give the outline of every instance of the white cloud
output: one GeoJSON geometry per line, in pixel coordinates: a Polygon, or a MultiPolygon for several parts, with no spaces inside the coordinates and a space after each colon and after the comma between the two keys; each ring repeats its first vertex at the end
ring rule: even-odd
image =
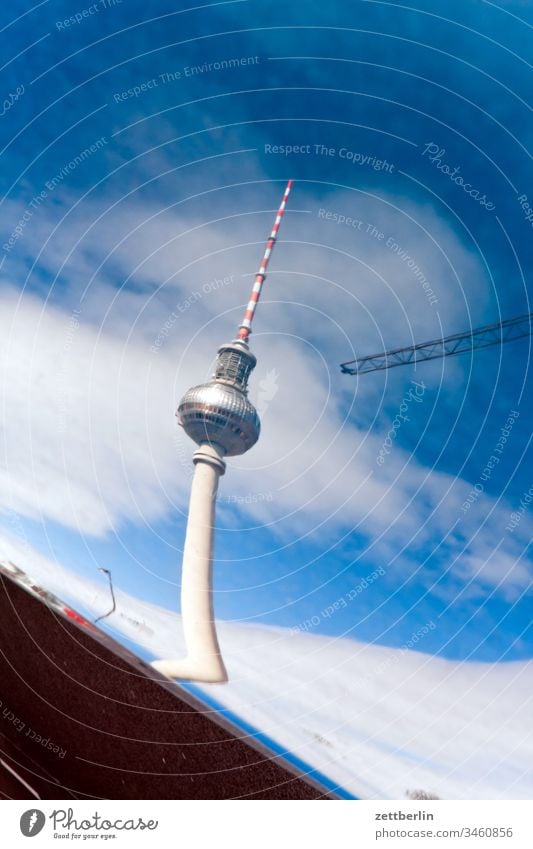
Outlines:
{"type": "MultiPolygon", "coordinates": [[[[68,218],[40,256],[41,266],[54,275],[79,238],[67,265],[70,283],[63,302],[76,306],[93,270],[110,254],[95,276],[79,315],[25,293],[20,303],[14,289],[4,289],[1,314],[4,464],[0,473],[0,506],[33,518],[51,519],[87,534],[102,536],[125,520],[154,522],[187,505],[192,446],[174,424],[175,403],[189,384],[206,379],[218,344],[231,336],[260,253],[260,243],[272,214],[250,215],[197,228],[200,219],[178,210],[159,216],[156,209],[132,203],[109,210],[93,228],[104,208],[90,201],[68,218]],[[124,290],[110,283],[133,275],[124,290]],[[227,277],[228,284],[210,285],[227,277]]],[[[339,374],[338,361],[349,357],[348,344],[353,340],[359,353],[393,342],[407,341],[468,325],[467,304],[482,305],[487,292],[483,269],[455,235],[446,229],[430,208],[342,192],[318,201],[302,189],[293,195],[293,209],[309,209],[284,221],[286,242],[277,249],[252,343],[260,362],[251,382],[252,401],[275,368],[277,389],[264,412],[262,439],[250,454],[230,460],[221,495],[271,494],[241,503],[253,522],[271,522],[272,532],[285,540],[318,530],[324,540],[351,526],[377,539],[376,556],[408,546],[412,557],[451,529],[458,518],[467,537],[478,528],[472,514],[462,518],[460,507],[470,484],[422,466],[402,449],[402,433],[382,468],[375,462],[386,431],[375,419],[383,404],[371,379],[357,384],[339,374]],[[385,245],[389,237],[416,260],[439,297],[438,311],[430,304],[409,266],[385,245]],[[360,217],[366,228],[359,230],[318,217],[319,208],[360,217]],[[381,240],[365,230],[369,223],[385,235],[381,240]]],[[[50,227],[42,217],[24,234],[25,246],[34,248],[50,227]]],[[[474,545],[473,557],[484,557],[497,532],[487,525],[474,545]]],[[[392,374],[386,391],[401,403],[407,378],[392,374]]],[[[493,586],[498,582],[498,566],[475,570],[479,580],[493,586]]],[[[458,555],[464,543],[453,529],[446,543],[450,557],[458,555]]],[[[514,593],[527,587],[527,568],[512,572],[514,593]]],[[[488,498],[476,521],[481,523],[495,505],[488,498]]],[[[514,558],[521,542],[518,537],[507,545],[507,555],[514,558]]],[[[502,508],[495,508],[491,523],[504,527],[502,508]]],[[[213,200],[212,219],[222,218],[217,199],[213,200]]],[[[229,511],[221,499],[220,518],[225,521],[229,511]]],[[[423,401],[430,417],[430,392],[423,401]]],[[[460,575],[470,574],[463,558],[460,575]]]]}
{"type": "Polygon", "coordinates": [[[165,486],[174,487],[172,370],[168,361],[150,359],[138,348],[82,322],[82,316],[70,315],[26,295],[20,305],[14,292],[3,290],[0,329],[3,341],[1,369],[3,415],[2,432],[3,463],[0,472],[0,504],[32,518],[50,519],[88,534],[102,535],[126,517],[139,519],[139,510],[147,520],[160,517],[168,508],[165,486]],[[160,480],[153,474],[157,466],[160,480]]]}

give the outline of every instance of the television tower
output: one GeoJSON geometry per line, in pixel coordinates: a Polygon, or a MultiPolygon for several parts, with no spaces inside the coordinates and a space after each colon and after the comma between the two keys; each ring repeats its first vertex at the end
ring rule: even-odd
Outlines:
{"type": "Polygon", "coordinates": [[[182,566],[181,611],[187,654],[183,659],[155,661],[152,666],[167,677],[206,682],[224,682],[228,680],[217,637],[213,610],[212,581],[213,533],[218,482],[226,467],[224,457],[243,454],[257,442],[260,432],[260,421],[256,410],[247,397],[248,379],[257,362],[248,345],[252,323],[293,180],[289,179],[253,286],[251,296],[236,338],[219,348],[213,377],[209,382],[190,388],[182,398],[176,414],[178,422],[199,447],[193,454],[194,472],[191,491],[182,566]]]}

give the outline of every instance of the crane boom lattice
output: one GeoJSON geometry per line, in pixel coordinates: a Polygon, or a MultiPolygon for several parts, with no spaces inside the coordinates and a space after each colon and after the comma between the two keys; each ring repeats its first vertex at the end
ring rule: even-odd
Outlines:
{"type": "Polygon", "coordinates": [[[533,313],[528,313],[517,317],[439,339],[395,349],[359,358],[341,364],[342,373],[354,375],[383,370],[406,364],[415,364],[423,361],[441,358],[512,341],[531,335],[532,327],[533,313]]]}

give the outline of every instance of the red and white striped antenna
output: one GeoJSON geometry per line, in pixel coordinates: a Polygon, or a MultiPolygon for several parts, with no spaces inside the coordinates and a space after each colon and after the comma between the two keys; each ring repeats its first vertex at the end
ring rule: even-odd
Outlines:
{"type": "Polygon", "coordinates": [[[251,327],[256,307],[260,297],[262,286],[265,281],[268,263],[277,237],[280,225],[285,209],[287,200],[293,183],[293,179],[289,179],[283,195],[282,201],[275,220],[272,231],[268,239],[260,268],[256,275],[250,299],[245,312],[242,324],[239,326],[238,339],[246,342],[251,332],[251,327]]]}

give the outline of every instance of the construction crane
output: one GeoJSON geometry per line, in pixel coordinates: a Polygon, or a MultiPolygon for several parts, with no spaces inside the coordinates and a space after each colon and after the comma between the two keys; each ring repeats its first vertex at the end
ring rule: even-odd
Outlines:
{"type": "Polygon", "coordinates": [[[341,364],[341,371],[346,374],[355,375],[382,370],[406,364],[416,364],[423,361],[441,358],[512,341],[531,335],[533,313],[527,313],[523,315],[461,333],[451,335],[444,338],[408,346],[358,358],[341,364]]]}

